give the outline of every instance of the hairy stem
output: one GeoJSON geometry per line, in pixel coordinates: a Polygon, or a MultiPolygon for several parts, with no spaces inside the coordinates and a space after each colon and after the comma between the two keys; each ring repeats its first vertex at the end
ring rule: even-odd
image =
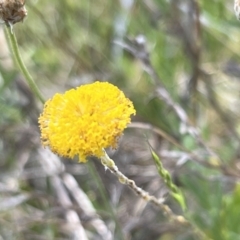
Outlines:
{"type": "Polygon", "coordinates": [[[147,192],[141,188],[136,185],[134,181],[128,178],[121,172],[120,172],[112,159],[110,159],[106,152],[105,153],[101,158],[101,162],[104,166],[105,168],[110,170],[115,176],[117,176],[120,183],[127,185],[139,196],[145,200],[145,201],[150,202],[157,206],[168,219],[170,221],[185,227],[189,227],[192,228],[193,232],[202,239],[211,240],[207,235],[198,228],[195,224],[188,221],[184,216],[180,215],[175,215],[172,211],[167,205],[163,204],[164,200],[165,199],[158,199],[154,196],[151,195],[147,192]]]}
{"type": "Polygon", "coordinates": [[[167,205],[163,204],[164,200],[165,199],[158,199],[154,196],[151,195],[147,192],[141,188],[136,185],[134,181],[128,178],[122,173],[119,171],[113,160],[110,159],[106,152],[105,151],[105,155],[101,157],[101,161],[104,166],[108,169],[115,175],[117,176],[120,183],[127,185],[139,196],[148,202],[151,202],[158,207],[169,220],[179,222],[182,224],[187,224],[188,226],[188,221],[182,216],[178,216],[174,214],[170,208],[167,205]]]}

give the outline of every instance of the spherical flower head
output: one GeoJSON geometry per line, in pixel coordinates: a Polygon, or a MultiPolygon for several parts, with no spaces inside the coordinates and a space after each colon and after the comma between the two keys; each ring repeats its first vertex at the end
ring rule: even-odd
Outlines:
{"type": "Polygon", "coordinates": [[[45,146],[49,146],[53,152],[65,157],[72,158],[76,155],[79,155],[80,162],[86,162],[86,156],[95,156],[100,157],[104,155],[104,150],[102,149],[109,147],[116,148],[118,140],[124,130],[130,122],[130,115],[135,114],[135,110],[131,101],[125,97],[124,93],[115,86],[106,82],[95,82],[95,83],[83,85],[75,89],[71,89],[63,94],[55,94],[52,99],[49,100],[45,103],[43,113],[40,115],[39,120],[42,144],[45,146]]]}

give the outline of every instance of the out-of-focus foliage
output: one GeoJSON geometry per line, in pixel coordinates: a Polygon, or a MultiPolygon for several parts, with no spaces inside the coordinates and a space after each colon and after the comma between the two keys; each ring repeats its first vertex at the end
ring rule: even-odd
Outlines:
{"type": "MultiPolygon", "coordinates": [[[[120,170],[144,189],[158,197],[166,197],[166,203],[177,214],[183,214],[211,239],[222,240],[233,240],[240,239],[239,189],[240,165],[240,120],[240,52],[239,48],[240,30],[240,22],[236,19],[233,9],[233,1],[219,0],[127,0],[119,0],[43,1],[29,0],[25,2],[29,15],[24,21],[13,26],[24,62],[47,100],[56,92],[63,92],[67,89],[97,80],[108,81],[118,86],[134,103],[137,114],[130,129],[126,130],[117,150],[109,152],[120,170]],[[171,173],[175,182],[181,189],[187,200],[187,210],[184,214],[179,207],[170,196],[167,189],[158,174],[147,145],[146,139],[158,154],[164,165],[171,173]],[[156,93],[164,85],[173,101],[172,105],[165,99],[156,93]],[[189,119],[188,126],[176,113],[176,105],[180,106],[189,119]],[[147,53],[144,63],[142,56],[132,54],[131,49],[143,48],[136,53],[147,53]],[[196,128],[200,134],[195,134],[196,128]]],[[[168,221],[156,207],[146,204],[126,187],[119,184],[115,177],[103,168],[96,159],[85,165],[65,159],[60,162],[58,158],[40,147],[39,131],[37,121],[42,105],[37,100],[12,62],[1,24],[0,39],[0,239],[87,239],[178,240],[199,239],[191,229],[184,229],[168,221]]]]}

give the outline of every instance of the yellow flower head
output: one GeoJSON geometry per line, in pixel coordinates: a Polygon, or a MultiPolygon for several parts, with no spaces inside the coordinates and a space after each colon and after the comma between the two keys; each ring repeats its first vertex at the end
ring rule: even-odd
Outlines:
{"type": "Polygon", "coordinates": [[[119,90],[116,86],[106,82],[95,82],[95,83],[84,85],[68,91],[63,94],[55,94],[52,99],[48,100],[45,104],[43,112],[39,117],[42,145],[50,147],[52,151],[62,156],[72,158],[76,155],[79,155],[80,162],[85,162],[87,156],[95,156],[100,157],[104,154],[103,149],[109,147],[116,148],[118,139],[130,121],[130,115],[135,114],[135,110],[131,101],[125,97],[123,92],[119,90]]]}

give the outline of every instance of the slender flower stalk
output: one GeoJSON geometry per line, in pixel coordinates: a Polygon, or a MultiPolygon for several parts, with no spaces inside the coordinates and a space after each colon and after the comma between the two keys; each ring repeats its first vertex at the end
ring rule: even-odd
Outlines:
{"type": "Polygon", "coordinates": [[[99,159],[101,159],[101,163],[114,174],[118,178],[119,182],[128,186],[139,196],[145,200],[145,201],[150,202],[157,206],[169,220],[178,222],[182,224],[188,224],[187,220],[182,216],[178,216],[174,214],[170,208],[167,205],[163,204],[164,200],[163,198],[159,199],[151,195],[147,192],[141,188],[136,185],[134,181],[128,178],[121,172],[119,170],[115,163],[112,159],[111,160],[105,151],[104,150],[105,154],[99,159]]]}
{"type": "Polygon", "coordinates": [[[200,239],[211,240],[209,237],[196,226],[192,223],[187,220],[184,216],[180,215],[175,215],[169,207],[163,203],[165,199],[158,199],[154,196],[151,195],[147,192],[141,188],[136,185],[134,181],[126,177],[123,173],[119,171],[117,166],[116,166],[114,160],[110,159],[106,152],[104,150],[105,154],[99,159],[101,159],[101,163],[105,166],[105,168],[109,170],[118,178],[119,182],[130,187],[135,193],[146,201],[152,203],[159,208],[168,220],[175,223],[185,227],[189,227],[193,230],[196,235],[200,237],[200,239]]]}
{"type": "Polygon", "coordinates": [[[33,79],[26,67],[23,61],[20,53],[15,35],[10,25],[5,27],[5,31],[8,37],[9,44],[11,47],[15,62],[19,68],[26,80],[29,86],[32,91],[41,102],[43,103],[45,102],[44,98],[41,93],[33,79]]]}

